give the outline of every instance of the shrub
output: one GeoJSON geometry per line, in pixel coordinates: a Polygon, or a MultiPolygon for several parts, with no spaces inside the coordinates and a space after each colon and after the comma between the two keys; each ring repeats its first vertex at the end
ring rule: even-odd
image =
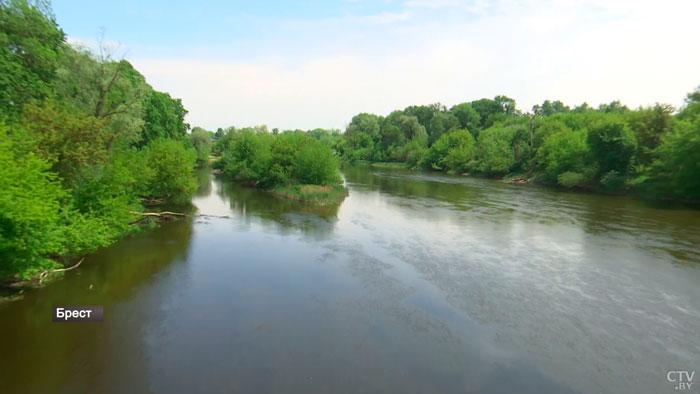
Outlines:
{"type": "Polygon", "coordinates": [[[480,132],[476,147],[475,162],[469,166],[474,170],[488,174],[503,174],[508,173],[515,160],[512,145],[514,137],[514,129],[493,126],[480,132]]]}
{"type": "Polygon", "coordinates": [[[159,197],[181,201],[187,199],[197,187],[193,172],[196,156],[194,149],[185,147],[182,142],[175,140],[162,139],[151,142],[144,150],[147,165],[153,170],[153,175],[148,184],[146,190],[147,196],[159,197]]]}
{"type": "Polygon", "coordinates": [[[338,163],[337,159],[329,148],[315,141],[312,143],[308,144],[299,151],[295,159],[294,176],[301,184],[326,185],[339,183],[338,163]]]}

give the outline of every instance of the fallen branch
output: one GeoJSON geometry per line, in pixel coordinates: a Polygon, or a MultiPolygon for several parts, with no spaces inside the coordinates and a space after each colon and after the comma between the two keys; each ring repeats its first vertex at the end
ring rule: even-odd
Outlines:
{"type": "Polygon", "coordinates": [[[77,268],[84,261],[84,257],[82,257],[77,263],[70,267],[63,268],[57,269],[52,269],[51,271],[45,270],[40,273],[39,278],[39,284],[41,285],[43,282],[43,278],[45,278],[49,273],[62,272],[68,271],[77,268]]]}
{"type": "Polygon", "coordinates": [[[187,217],[188,215],[186,214],[174,212],[167,211],[159,212],[142,212],[130,211],[130,213],[138,215],[147,216],[163,217],[168,216],[178,216],[187,217]]]}
{"type": "Polygon", "coordinates": [[[147,204],[152,205],[161,204],[165,202],[165,199],[163,198],[145,197],[141,197],[142,200],[147,204]]]}
{"type": "Polygon", "coordinates": [[[56,269],[52,270],[52,272],[59,272],[68,271],[76,268],[83,262],[84,258],[83,256],[75,265],[66,268],[56,269]]]}

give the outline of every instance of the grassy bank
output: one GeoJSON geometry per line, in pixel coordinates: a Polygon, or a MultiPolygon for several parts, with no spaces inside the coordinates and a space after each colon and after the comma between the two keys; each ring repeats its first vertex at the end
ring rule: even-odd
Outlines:
{"type": "Polygon", "coordinates": [[[282,186],[271,190],[272,193],[281,197],[298,201],[321,203],[335,202],[344,199],[348,194],[348,190],[342,185],[294,185],[290,186],[282,186]]]}
{"type": "Polygon", "coordinates": [[[399,162],[377,161],[377,162],[366,160],[357,160],[352,162],[345,162],[346,164],[355,165],[366,165],[377,168],[403,168],[408,169],[413,168],[407,163],[403,162],[399,162]]]}

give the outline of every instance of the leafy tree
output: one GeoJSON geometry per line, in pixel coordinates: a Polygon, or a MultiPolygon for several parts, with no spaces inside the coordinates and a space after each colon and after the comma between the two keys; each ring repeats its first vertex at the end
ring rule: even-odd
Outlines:
{"type": "Polygon", "coordinates": [[[105,120],[90,116],[86,116],[64,107],[53,101],[46,101],[41,104],[27,104],[22,119],[23,128],[27,131],[26,137],[33,145],[32,150],[52,164],[52,170],[56,172],[64,179],[68,181],[74,181],[80,175],[80,171],[88,166],[106,162],[108,155],[108,149],[114,137],[107,132],[105,120]]]}
{"type": "Polygon", "coordinates": [[[504,114],[509,117],[518,115],[520,114],[516,107],[516,103],[514,99],[508,97],[503,95],[499,95],[494,98],[494,101],[498,103],[501,107],[504,114]]]}
{"type": "Polygon", "coordinates": [[[672,132],[664,135],[660,144],[655,153],[657,158],[651,171],[651,191],[656,194],[667,195],[674,195],[691,199],[700,199],[700,119],[696,118],[694,122],[684,121],[679,123],[672,132]]]}
{"type": "Polygon", "coordinates": [[[335,184],[339,182],[338,161],[330,149],[317,142],[313,142],[305,145],[297,154],[295,158],[293,174],[298,181],[303,184],[326,185],[335,184]]]}
{"type": "Polygon", "coordinates": [[[62,44],[65,38],[63,31],[59,29],[55,21],[48,10],[38,4],[20,0],[6,0],[0,2],[0,112],[12,116],[17,116],[21,111],[23,105],[34,99],[39,99],[47,97],[51,94],[51,83],[55,76],[57,61],[62,50],[62,44]]]}
{"type": "Polygon", "coordinates": [[[700,85],[695,90],[687,95],[685,102],[685,106],[681,110],[677,117],[681,120],[686,120],[690,121],[697,120],[700,115],[700,85]]]}
{"type": "Polygon", "coordinates": [[[239,180],[250,181],[257,186],[269,189],[273,189],[279,186],[286,186],[298,184],[331,185],[339,183],[338,161],[333,152],[327,145],[305,133],[283,133],[279,134],[257,133],[251,128],[237,130],[231,130],[220,140],[225,142],[222,149],[222,157],[215,165],[227,174],[239,180]]]}
{"type": "Polygon", "coordinates": [[[657,104],[653,107],[649,108],[642,108],[629,114],[629,118],[628,122],[636,137],[639,150],[637,157],[638,161],[645,164],[651,162],[653,156],[653,152],[660,143],[662,137],[672,129],[673,125],[673,116],[674,108],[669,105],[657,104]]]}
{"type": "Polygon", "coordinates": [[[435,103],[430,105],[410,106],[404,109],[403,113],[408,116],[415,116],[419,124],[423,126],[426,130],[427,134],[430,135],[430,123],[435,113],[442,111],[446,111],[446,109],[441,103],[435,103]]]}
{"type": "Polygon", "coordinates": [[[360,159],[371,160],[375,152],[375,146],[378,142],[380,137],[380,120],[377,115],[365,113],[361,113],[353,117],[353,118],[345,133],[346,148],[348,155],[351,160],[356,160],[360,159]]]}
{"type": "Polygon", "coordinates": [[[459,127],[459,120],[455,116],[448,112],[439,111],[435,113],[432,118],[430,122],[430,127],[429,142],[433,143],[439,139],[443,135],[451,130],[459,127]]]}
{"type": "Polygon", "coordinates": [[[499,101],[484,98],[479,100],[473,101],[471,103],[472,108],[479,114],[479,127],[483,129],[489,127],[498,121],[501,121],[505,119],[505,114],[503,105],[499,101]]]}
{"type": "Polygon", "coordinates": [[[554,132],[545,138],[537,153],[537,160],[547,179],[552,182],[557,182],[567,187],[582,186],[595,175],[595,164],[592,159],[587,142],[587,133],[585,129],[575,131],[565,128],[554,132]]]}
{"type": "Polygon", "coordinates": [[[200,127],[194,127],[191,132],[190,139],[191,143],[195,150],[197,155],[197,162],[201,165],[208,162],[212,144],[211,141],[212,133],[200,127]]]}
{"type": "Polygon", "coordinates": [[[620,101],[616,100],[606,104],[600,104],[598,110],[599,111],[605,113],[610,113],[621,114],[630,111],[628,107],[624,106],[620,101]]]}
{"type": "Polygon", "coordinates": [[[109,132],[118,139],[131,143],[136,143],[150,136],[144,135],[144,106],[156,104],[148,100],[152,89],[146,82],[144,77],[126,60],[114,61],[107,55],[102,55],[98,58],[86,49],[66,47],[61,57],[55,80],[53,84],[57,96],[63,102],[92,116],[108,120],[109,132]]]}
{"type": "Polygon", "coordinates": [[[508,128],[493,126],[480,132],[476,147],[475,163],[471,166],[476,170],[488,174],[504,174],[509,172],[511,167],[516,162],[513,151],[514,129],[508,128]]]}
{"type": "Polygon", "coordinates": [[[194,149],[188,148],[180,141],[169,139],[162,139],[154,141],[145,148],[146,160],[147,164],[154,172],[153,176],[149,183],[148,187],[149,195],[174,200],[184,201],[191,196],[197,186],[196,182],[192,174],[196,158],[196,153],[194,149]]]}
{"type": "Polygon", "coordinates": [[[17,150],[7,134],[7,128],[3,124],[0,128],[0,275],[5,276],[19,272],[28,273],[56,266],[55,262],[46,257],[63,252],[61,220],[62,216],[62,201],[69,195],[62,187],[59,179],[50,171],[51,163],[34,154],[17,154],[17,150]]]}
{"type": "Polygon", "coordinates": [[[630,167],[637,148],[637,144],[634,134],[626,124],[620,120],[608,119],[602,119],[591,124],[588,134],[587,141],[592,153],[598,164],[599,174],[605,174],[611,171],[615,171],[620,174],[627,174],[630,167]]]}
{"type": "Polygon", "coordinates": [[[476,137],[478,133],[480,120],[480,115],[474,109],[470,103],[462,103],[452,107],[450,111],[458,120],[461,128],[468,130],[476,137]]]}
{"type": "Polygon", "coordinates": [[[552,115],[556,113],[565,113],[570,111],[570,108],[558,100],[551,102],[550,100],[546,100],[540,105],[535,105],[532,110],[534,114],[544,116],[548,116],[552,115]]]}
{"type": "Polygon", "coordinates": [[[423,167],[441,170],[448,170],[454,172],[458,172],[466,170],[472,158],[473,150],[475,143],[473,136],[467,130],[461,129],[456,129],[443,135],[431,146],[422,162],[423,167]]]}
{"type": "Polygon", "coordinates": [[[184,122],[184,118],[187,112],[182,105],[181,100],[172,98],[168,93],[151,90],[145,104],[144,124],[142,134],[142,145],[152,141],[165,138],[176,139],[184,138],[190,125],[184,122]]]}
{"type": "Polygon", "coordinates": [[[561,121],[553,118],[548,117],[538,121],[538,122],[535,128],[533,140],[533,148],[536,149],[540,147],[543,143],[549,136],[558,133],[569,132],[572,130],[568,126],[561,121]]]}
{"type": "Polygon", "coordinates": [[[411,140],[415,138],[419,138],[420,139],[425,138],[427,142],[428,135],[425,127],[421,124],[416,116],[402,115],[397,120],[399,126],[405,135],[406,139],[411,140]]]}

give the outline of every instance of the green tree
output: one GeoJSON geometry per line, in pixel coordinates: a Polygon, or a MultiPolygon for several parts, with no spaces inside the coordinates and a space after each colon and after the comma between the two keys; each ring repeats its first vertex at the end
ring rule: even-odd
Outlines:
{"type": "Polygon", "coordinates": [[[456,129],[443,135],[431,146],[422,162],[422,167],[440,170],[448,170],[454,172],[460,172],[467,169],[472,157],[475,141],[472,135],[467,130],[461,129],[456,129]]]}
{"type": "Polygon", "coordinates": [[[451,130],[459,127],[459,120],[455,116],[448,112],[439,111],[434,114],[430,122],[430,128],[429,141],[431,144],[438,140],[441,136],[451,130]]]}
{"type": "Polygon", "coordinates": [[[475,138],[478,134],[480,119],[479,113],[476,112],[470,103],[462,103],[452,107],[450,111],[459,121],[461,128],[468,130],[472,133],[475,138]]]}
{"type": "Polygon", "coordinates": [[[184,118],[187,113],[182,104],[180,99],[174,99],[167,93],[151,90],[145,104],[144,123],[142,133],[142,145],[161,138],[178,139],[184,138],[190,125],[184,122],[184,118]]]}
{"type": "Polygon", "coordinates": [[[628,122],[630,127],[634,132],[639,150],[637,160],[643,164],[649,164],[653,157],[653,152],[659,145],[662,137],[672,129],[673,125],[673,116],[674,108],[669,105],[657,104],[650,108],[641,108],[636,111],[630,112],[628,122]]]}
{"type": "Polygon", "coordinates": [[[39,270],[56,266],[56,263],[47,257],[64,251],[61,222],[62,214],[62,202],[68,196],[56,174],[49,171],[51,163],[32,153],[22,154],[13,144],[4,125],[0,125],[0,275],[5,276],[19,272],[26,275],[39,270]]]}
{"type": "Polygon", "coordinates": [[[480,132],[476,147],[475,163],[471,165],[473,170],[492,175],[499,174],[504,174],[508,173],[515,162],[513,150],[514,130],[511,128],[506,128],[494,126],[480,132]]]}
{"type": "Polygon", "coordinates": [[[190,139],[192,145],[196,151],[197,155],[197,161],[200,165],[208,163],[209,157],[211,150],[212,143],[211,142],[212,133],[200,127],[194,127],[191,132],[190,139]]]}
{"type": "Polygon", "coordinates": [[[544,116],[548,116],[552,115],[556,113],[565,113],[570,111],[570,107],[564,105],[561,101],[557,100],[554,101],[546,100],[540,105],[535,105],[532,110],[534,114],[544,116]]]}
{"type": "Polygon", "coordinates": [[[614,119],[600,119],[590,125],[587,140],[589,146],[592,154],[598,164],[599,174],[603,175],[613,171],[623,175],[628,173],[637,148],[636,140],[634,134],[624,122],[614,119]]]}
{"type": "Polygon", "coordinates": [[[22,118],[22,125],[26,133],[26,137],[32,145],[32,151],[38,154],[51,163],[53,171],[58,173],[65,181],[74,182],[82,170],[89,166],[106,162],[108,155],[108,149],[114,137],[107,132],[105,120],[85,115],[62,106],[54,101],[46,101],[40,104],[28,104],[25,108],[22,118]]]}
{"type": "Polygon", "coordinates": [[[114,61],[107,55],[95,56],[87,49],[66,47],[61,57],[56,77],[53,84],[57,97],[63,102],[91,116],[108,120],[109,133],[115,136],[115,140],[121,140],[131,143],[137,143],[144,138],[144,106],[151,103],[147,100],[152,89],[146,82],[144,77],[126,60],[114,61]]]}
{"type": "Polygon", "coordinates": [[[479,100],[473,101],[470,103],[473,109],[478,113],[480,118],[479,122],[479,126],[481,129],[488,128],[496,122],[504,120],[506,116],[503,105],[497,101],[485,98],[479,100]]]}
{"type": "Polygon", "coordinates": [[[169,139],[160,139],[152,142],[145,147],[146,161],[148,165],[154,172],[148,186],[148,196],[160,197],[177,201],[184,201],[191,196],[197,186],[193,173],[196,157],[194,149],[185,147],[181,141],[169,139]]]}
{"type": "Polygon", "coordinates": [[[563,128],[546,137],[537,152],[537,160],[547,179],[551,182],[557,182],[567,187],[582,186],[592,178],[596,171],[587,142],[587,133],[585,129],[573,131],[567,128],[563,128]]]}
{"type": "Polygon", "coordinates": [[[674,195],[691,199],[700,199],[700,119],[696,118],[694,122],[684,121],[679,123],[672,132],[664,135],[661,143],[655,152],[657,158],[654,162],[651,173],[652,177],[650,190],[659,195],[674,195]]]}
{"type": "Polygon", "coordinates": [[[14,117],[20,113],[23,105],[34,99],[39,99],[47,97],[51,94],[51,83],[55,76],[57,61],[62,50],[62,44],[65,38],[63,31],[59,29],[49,10],[41,8],[41,3],[32,3],[21,0],[5,0],[0,2],[0,112],[14,117]]]}
{"type": "Polygon", "coordinates": [[[310,143],[305,145],[297,154],[295,158],[294,173],[294,177],[302,184],[327,185],[335,184],[339,182],[338,160],[333,154],[331,150],[316,141],[310,143]]]}

